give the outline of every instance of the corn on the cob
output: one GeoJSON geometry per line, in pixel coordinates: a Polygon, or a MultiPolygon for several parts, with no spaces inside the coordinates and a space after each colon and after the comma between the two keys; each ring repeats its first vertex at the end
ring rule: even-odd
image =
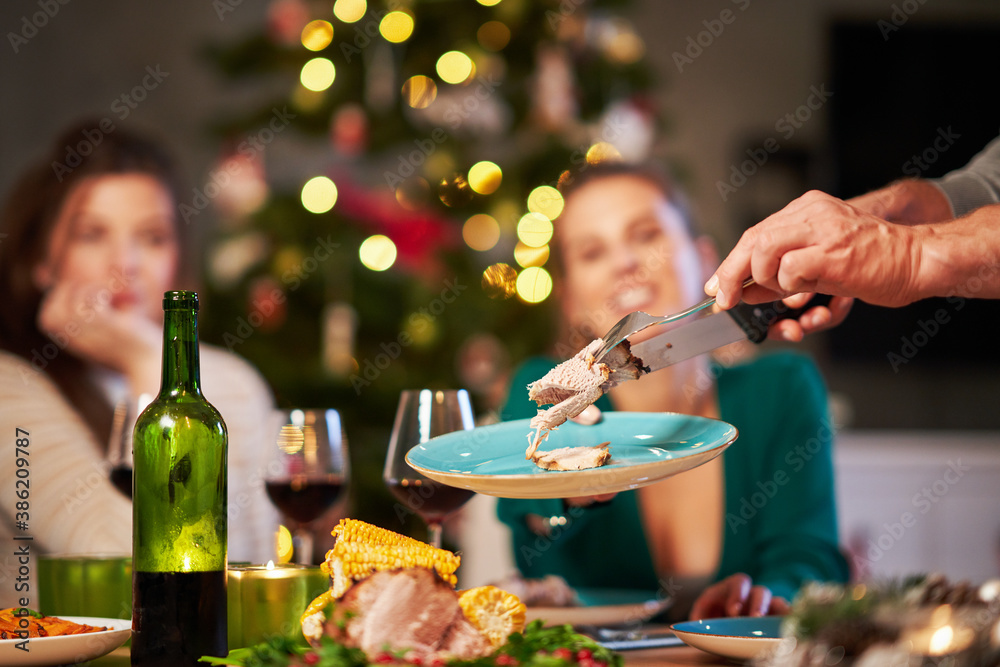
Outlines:
{"type": "Polygon", "coordinates": [[[339,598],[356,581],[368,576],[376,571],[414,567],[434,570],[445,581],[453,586],[458,582],[455,573],[460,563],[460,557],[446,550],[438,549],[414,539],[353,519],[343,519],[333,532],[336,539],[334,546],[327,554],[324,570],[331,575],[333,596],[339,598]]]}
{"type": "Polygon", "coordinates": [[[488,640],[494,649],[506,643],[510,634],[524,630],[526,619],[526,606],[514,595],[496,587],[487,585],[467,590],[459,595],[459,604],[465,616],[488,640]]]}

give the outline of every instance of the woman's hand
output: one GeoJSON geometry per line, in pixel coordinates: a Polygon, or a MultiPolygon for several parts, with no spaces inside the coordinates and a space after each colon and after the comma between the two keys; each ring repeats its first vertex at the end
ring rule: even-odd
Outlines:
{"type": "Polygon", "coordinates": [[[97,284],[60,281],[47,292],[39,308],[38,327],[58,345],[84,360],[94,362],[126,375],[133,393],[155,393],[160,378],[159,359],[161,333],[158,326],[137,310],[115,308],[107,288],[97,284]]]}
{"type": "Polygon", "coordinates": [[[758,616],[786,614],[789,610],[789,603],[782,597],[773,597],[769,588],[762,586],[754,586],[750,577],[742,573],[736,573],[706,588],[694,603],[690,616],[691,620],[736,616],[758,616]]]}

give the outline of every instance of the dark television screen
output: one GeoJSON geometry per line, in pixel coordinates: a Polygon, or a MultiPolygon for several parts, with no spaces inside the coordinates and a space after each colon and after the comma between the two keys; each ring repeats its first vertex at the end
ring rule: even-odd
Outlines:
{"type": "MultiPolygon", "coordinates": [[[[921,24],[916,15],[893,31],[887,21],[836,22],[831,27],[830,58],[832,96],[829,103],[834,194],[847,199],[904,177],[937,177],[963,165],[1000,132],[1000,86],[996,85],[997,46],[1000,42],[1000,24],[921,24]]],[[[961,301],[934,298],[895,310],[858,303],[845,323],[830,333],[830,349],[834,359],[887,362],[892,353],[927,364],[950,363],[999,365],[1000,351],[996,343],[1000,325],[1000,301],[975,300],[961,301]]]]}

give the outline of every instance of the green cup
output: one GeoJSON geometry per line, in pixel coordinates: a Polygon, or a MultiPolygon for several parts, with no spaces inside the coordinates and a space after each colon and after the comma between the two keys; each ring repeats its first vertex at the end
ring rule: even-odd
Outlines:
{"type": "Polygon", "coordinates": [[[317,567],[292,564],[283,564],[271,567],[263,566],[230,567],[228,571],[227,588],[229,643],[229,650],[251,646],[277,636],[282,636],[305,642],[301,633],[300,618],[310,602],[319,595],[329,589],[329,578],[317,567]]]}
{"type": "Polygon", "coordinates": [[[39,556],[38,564],[39,611],[45,615],[62,616],[83,616],[120,619],[130,619],[132,614],[132,556],[111,554],[56,554],[39,556]]]}

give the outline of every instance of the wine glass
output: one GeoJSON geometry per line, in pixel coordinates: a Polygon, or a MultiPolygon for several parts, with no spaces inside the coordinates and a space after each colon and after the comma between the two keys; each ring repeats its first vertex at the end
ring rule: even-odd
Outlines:
{"type": "Polygon", "coordinates": [[[134,426],[138,416],[147,405],[151,402],[153,397],[149,394],[142,393],[135,399],[123,399],[116,404],[113,415],[112,424],[107,450],[106,457],[109,468],[109,477],[114,486],[122,493],[130,498],[132,497],[133,444],[132,442],[134,426]]]}
{"type": "Polygon", "coordinates": [[[394,496],[411,511],[419,515],[428,527],[429,542],[436,547],[441,547],[442,522],[471,498],[475,492],[441,484],[418,473],[406,463],[405,456],[410,449],[436,436],[455,431],[474,428],[474,420],[467,390],[437,390],[424,389],[402,391],[395,418],[384,469],[383,479],[394,496]]]}
{"type": "Polygon", "coordinates": [[[334,504],[341,494],[349,478],[349,462],[347,442],[343,432],[339,411],[332,409],[292,409],[277,411],[276,445],[265,476],[265,487],[270,500],[293,525],[293,540],[296,563],[313,564],[313,546],[312,523],[334,504]]]}

